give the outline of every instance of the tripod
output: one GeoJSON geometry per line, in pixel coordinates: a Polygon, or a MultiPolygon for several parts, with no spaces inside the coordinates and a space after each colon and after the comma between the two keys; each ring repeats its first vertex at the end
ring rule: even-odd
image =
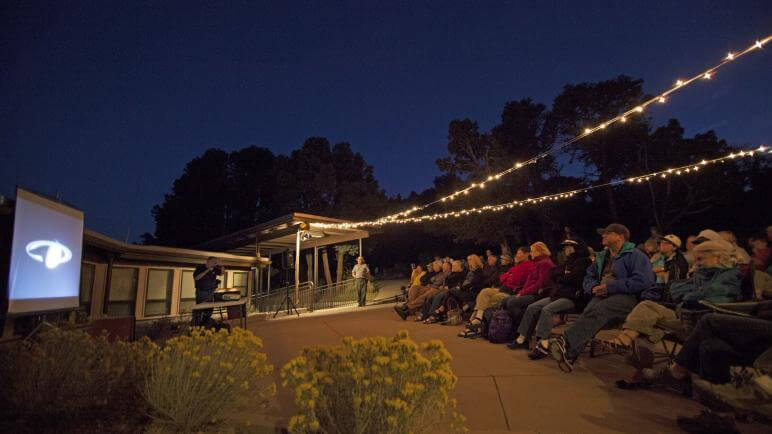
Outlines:
{"type": "Polygon", "coordinates": [[[288,317],[293,309],[298,316],[300,316],[298,311],[295,305],[290,296],[289,287],[288,285],[285,289],[285,297],[281,305],[278,307],[273,316],[274,319],[286,304],[286,314],[288,317]]]}

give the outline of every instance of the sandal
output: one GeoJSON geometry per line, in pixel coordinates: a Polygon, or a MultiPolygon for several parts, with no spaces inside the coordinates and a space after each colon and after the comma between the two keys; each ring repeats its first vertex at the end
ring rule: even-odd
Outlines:
{"type": "Polygon", "coordinates": [[[625,352],[631,350],[634,342],[637,337],[633,338],[626,330],[622,330],[617,336],[610,340],[605,340],[601,341],[602,345],[606,347],[610,350],[616,352],[625,352]]]}
{"type": "Polygon", "coordinates": [[[425,324],[432,324],[438,322],[438,321],[437,317],[433,316],[430,316],[422,322],[425,324]]]}
{"type": "Polygon", "coordinates": [[[479,333],[475,330],[470,329],[466,329],[458,334],[459,337],[468,338],[469,338],[473,339],[479,336],[479,333]]]}

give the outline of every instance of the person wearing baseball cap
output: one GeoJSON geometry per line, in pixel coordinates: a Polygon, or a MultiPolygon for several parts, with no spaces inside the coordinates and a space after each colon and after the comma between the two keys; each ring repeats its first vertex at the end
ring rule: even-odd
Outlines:
{"type": "Polygon", "coordinates": [[[666,283],[673,280],[685,279],[689,270],[689,266],[687,260],[680,251],[681,244],[681,239],[677,236],[673,234],[669,234],[659,238],[659,251],[664,260],[661,267],[655,266],[653,271],[657,274],[657,283],[666,283]]]}
{"type": "Polygon", "coordinates": [[[588,295],[592,293],[592,298],[581,315],[562,335],[550,340],[549,347],[550,355],[558,362],[560,369],[571,373],[575,361],[587,342],[602,328],[613,321],[623,321],[638,302],[638,294],[655,283],[655,278],[649,258],[630,241],[630,230],[620,223],[613,223],[596,231],[602,236],[603,251],[596,253],[595,263],[588,268],[583,283],[583,289],[588,295]]]}

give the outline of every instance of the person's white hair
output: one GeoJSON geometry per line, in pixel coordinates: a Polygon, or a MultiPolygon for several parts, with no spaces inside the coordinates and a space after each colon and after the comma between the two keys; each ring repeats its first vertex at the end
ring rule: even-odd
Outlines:
{"type": "Polygon", "coordinates": [[[717,240],[711,240],[705,241],[697,245],[694,249],[694,253],[708,253],[717,256],[719,265],[726,268],[731,268],[737,265],[738,260],[735,246],[728,242],[720,238],[717,240]]]}

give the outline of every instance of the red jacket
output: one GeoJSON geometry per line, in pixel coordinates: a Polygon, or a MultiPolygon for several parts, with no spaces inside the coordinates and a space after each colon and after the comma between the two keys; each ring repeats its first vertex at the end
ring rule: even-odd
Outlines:
{"type": "Polygon", "coordinates": [[[534,263],[528,259],[513,266],[508,270],[500,275],[499,278],[501,284],[511,291],[513,290],[517,290],[525,284],[527,277],[531,274],[535,267],[534,263]]]}
{"type": "Polygon", "coordinates": [[[548,256],[543,255],[535,258],[531,261],[534,265],[534,271],[528,275],[526,281],[521,290],[517,292],[517,295],[526,295],[537,294],[543,288],[550,287],[552,284],[550,276],[550,270],[555,267],[555,265],[548,256]]]}

